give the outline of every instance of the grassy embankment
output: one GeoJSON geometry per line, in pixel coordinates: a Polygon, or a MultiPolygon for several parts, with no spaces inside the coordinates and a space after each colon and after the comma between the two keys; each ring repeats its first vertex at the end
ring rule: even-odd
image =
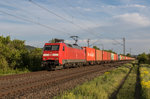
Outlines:
{"type": "Polygon", "coordinates": [[[59,96],[54,97],[54,99],[108,99],[113,92],[117,89],[120,84],[120,83],[122,80],[126,75],[129,71],[132,66],[131,64],[127,64],[123,66],[110,71],[106,72],[102,75],[98,77],[91,81],[87,82],[86,82],[82,85],[77,86],[75,89],[68,91],[63,93],[59,96]]]}
{"type": "Polygon", "coordinates": [[[137,75],[137,67],[139,66],[135,65],[132,70],[128,77],[125,81],[122,87],[119,91],[117,95],[117,99],[134,99],[135,98],[134,94],[135,95],[136,79],[137,75]]]}
{"type": "Polygon", "coordinates": [[[142,64],[141,66],[140,64],[140,73],[141,83],[142,89],[141,87],[142,93],[142,98],[145,99],[150,99],[150,65],[146,64],[142,64]]]}
{"type": "Polygon", "coordinates": [[[0,76],[8,75],[17,74],[25,73],[30,72],[28,69],[15,69],[17,70],[10,69],[4,70],[0,69],[0,76]]]}

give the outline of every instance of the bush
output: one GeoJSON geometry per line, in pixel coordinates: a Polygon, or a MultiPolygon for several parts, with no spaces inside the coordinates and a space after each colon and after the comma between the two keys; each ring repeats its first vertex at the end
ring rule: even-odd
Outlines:
{"type": "Polygon", "coordinates": [[[38,70],[42,69],[39,67],[41,66],[42,56],[42,49],[38,48],[31,50],[26,49],[25,46],[25,41],[14,39],[16,40],[12,40],[11,41],[10,36],[5,37],[1,36],[0,37],[0,69],[5,70],[3,69],[8,69],[8,68],[12,70],[14,69],[14,70],[18,69],[22,69],[26,68],[32,71],[38,70]]]}
{"type": "Polygon", "coordinates": [[[4,56],[0,56],[0,69],[3,69],[4,70],[8,68],[8,64],[4,56]]]}
{"type": "Polygon", "coordinates": [[[29,67],[30,65],[29,69],[33,71],[40,70],[41,70],[42,54],[42,49],[38,48],[34,49],[29,52],[29,67]]]}
{"type": "Polygon", "coordinates": [[[138,59],[139,63],[147,63],[149,59],[148,60],[148,56],[144,53],[143,53],[139,55],[138,54],[138,59]]]}

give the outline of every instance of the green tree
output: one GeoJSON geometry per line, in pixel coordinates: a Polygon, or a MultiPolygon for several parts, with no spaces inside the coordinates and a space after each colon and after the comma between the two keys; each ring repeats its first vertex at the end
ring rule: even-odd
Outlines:
{"type": "Polygon", "coordinates": [[[144,53],[138,55],[138,59],[139,63],[147,63],[148,61],[148,56],[144,53]]]}
{"type": "Polygon", "coordinates": [[[150,64],[150,54],[146,55],[148,56],[148,64],[150,64]]]}
{"type": "Polygon", "coordinates": [[[111,50],[103,50],[105,51],[113,53],[117,53],[111,50]]]}
{"type": "Polygon", "coordinates": [[[94,49],[99,50],[100,50],[97,46],[93,46],[94,49]]]}
{"type": "Polygon", "coordinates": [[[13,69],[22,68],[20,69],[26,68],[30,69],[32,71],[33,68],[34,70],[40,67],[42,59],[42,49],[38,48],[30,51],[25,48],[25,41],[14,39],[16,40],[12,40],[11,41],[10,36],[5,37],[1,36],[0,37],[0,69],[4,69],[8,68],[13,69]]]}
{"type": "Polygon", "coordinates": [[[131,57],[131,54],[129,53],[127,53],[126,56],[131,57]]]}
{"type": "Polygon", "coordinates": [[[5,57],[0,55],[0,69],[6,70],[8,68],[8,64],[5,57]]]}

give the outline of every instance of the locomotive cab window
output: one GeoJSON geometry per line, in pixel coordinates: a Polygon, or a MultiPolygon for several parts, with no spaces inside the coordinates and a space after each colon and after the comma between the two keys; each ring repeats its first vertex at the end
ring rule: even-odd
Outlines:
{"type": "Polygon", "coordinates": [[[58,51],[59,49],[59,45],[45,45],[44,50],[45,51],[58,51]]]}

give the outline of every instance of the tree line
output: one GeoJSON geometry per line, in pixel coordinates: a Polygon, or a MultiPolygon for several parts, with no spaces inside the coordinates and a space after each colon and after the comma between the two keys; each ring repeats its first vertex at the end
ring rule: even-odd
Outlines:
{"type": "MultiPolygon", "coordinates": [[[[43,69],[41,68],[42,56],[42,50],[41,48],[27,49],[25,45],[25,41],[19,40],[17,39],[11,40],[10,36],[5,37],[1,36],[0,37],[0,69],[6,70],[9,69],[27,69],[31,71],[35,71],[43,69]]],[[[150,54],[142,53],[143,54],[139,54],[137,58],[138,58],[140,64],[141,63],[146,63],[150,64],[150,54]]],[[[97,45],[92,48],[98,49],[97,45]]],[[[132,55],[128,55],[126,56],[130,56],[132,55]]]]}
{"type": "Polygon", "coordinates": [[[143,54],[139,54],[137,58],[138,58],[139,63],[146,64],[150,64],[150,54],[142,53],[143,54]]]}
{"type": "Polygon", "coordinates": [[[42,55],[42,49],[38,48],[32,49],[33,50],[28,50],[25,46],[25,41],[14,39],[15,40],[11,40],[10,36],[5,37],[1,36],[0,37],[0,69],[6,70],[9,69],[24,69],[24,68],[28,69],[32,71],[40,70],[41,69],[42,55]]]}

